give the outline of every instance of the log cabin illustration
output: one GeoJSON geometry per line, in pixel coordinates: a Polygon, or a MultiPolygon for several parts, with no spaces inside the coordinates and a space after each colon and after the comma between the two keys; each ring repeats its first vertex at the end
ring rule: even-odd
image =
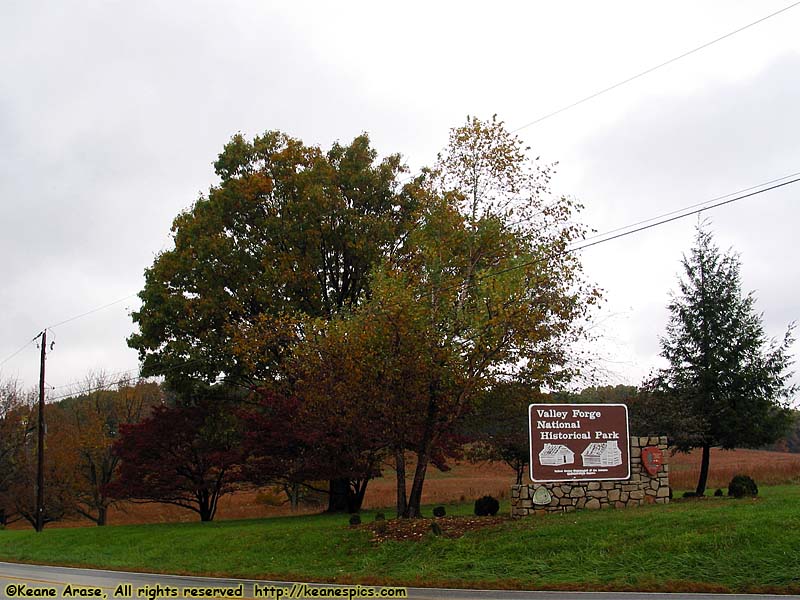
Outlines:
{"type": "Polygon", "coordinates": [[[622,464],[622,454],[617,441],[609,441],[605,442],[598,442],[592,443],[581,453],[583,466],[590,467],[612,467],[622,464]]]}
{"type": "Polygon", "coordinates": [[[543,465],[555,466],[574,463],[574,452],[564,445],[545,443],[544,448],[540,451],[539,456],[540,463],[543,465]]]}

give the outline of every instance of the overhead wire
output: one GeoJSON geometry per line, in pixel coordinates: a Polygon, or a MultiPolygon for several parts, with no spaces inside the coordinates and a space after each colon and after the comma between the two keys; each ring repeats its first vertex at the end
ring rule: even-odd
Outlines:
{"type": "Polygon", "coordinates": [[[734,30],[674,57],[609,86],[602,89],[529,122],[511,131],[514,133],[544,121],[620,87],[689,56],[748,29],[800,5],[800,0],[734,30]]]}
{"type": "MultiPolygon", "coordinates": [[[[697,207],[753,190],[794,177],[800,176],[800,171],[798,171],[751,186],[701,202],[690,205],[659,215],[609,231],[586,238],[587,240],[609,234],[675,214],[697,207]]],[[[542,215],[544,211],[538,211],[534,215],[517,220],[509,223],[508,227],[513,227],[530,221],[542,215]]]]}
{"type": "Polygon", "coordinates": [[[73,316],[46,327],[46,329],[52,329],[90,315],[115,305],[125,301],[138,295],[138,293],[133,293],[109,303],[97,307],[85,312],[73,316]]]}
{"type": "MultiPolygon", "coordinates": [[[[104,390],[136,381],[140,381],[148,378],[139,374],[127,377],[110,381],[106,383],[86,388],[78,388],[77,391],[64,394],[54,397],[48,398],[49,401],[54,402],[78,395],[83,395],[98,391],[104,390]]],[[[152,376],[156,377],[200,361],[198,357],[167,368],[163,370],[157,375],[152,376]]],[[[81,381],[70,384],[65,384],[53,389],[60,389],[75,386],[79,386],[81,381]]],[[[141,368],[137,368],[119,372],[119,374],[138,372],[141,368]]],[[[161,366],[159,363],[154,366],[161,366]]]]}
{"type": "MultiPolygon", "coordinates": [[[[561,256],[582,250],[662,225],[732,203],[800,182],[800,177],[744,194],[713,204],[700,203],[704,207],[677,215],[631,229],[630,228],[642,223],[649,223],[650,219],[599,234],[591,239],[602,238],[588,243],[579,243],[560,252],[551,253],[544,256],[474,278],[468,285],[474,285],[479,282],[546,261],[561,256]],[[609,237],[604,237],[619,231],[623,231],[609,237]]],[[[449,286],[440,286],[439,289],[450,289],[464,286],[463,282],[449,286]]],[[[720,198],[731,196],[729,194],[720,198]]]]}
{"type": "Polygon", "coordinates": [[[29,340],[18,349],[11,354],[0,362],[0,368],[4,365],[19,354],[24,350],[37,339],[42,334],[40,334],[29,340]]]}

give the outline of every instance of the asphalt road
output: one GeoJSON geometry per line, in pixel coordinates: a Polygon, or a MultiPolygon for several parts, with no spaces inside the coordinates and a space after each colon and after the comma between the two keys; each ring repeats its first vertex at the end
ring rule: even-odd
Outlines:
{"type": "MultiPolygon", "coordinates": [[[[314,585],[295,584],[289,582],[242,580],[153,574],[18,564],[0,562],[0,598],[126,598],[155,600],[162,598],[211,597],[215,598],[238,597],[248,598],[261,597],[274,599],[334,597],[347,598],[347,589],[356,586],[314,585]],[[186,587],[210,594],[205,596],[188,596],[186,587]],[[290,597],[293,588],[295,595],[290,597]],[[131,588],[118,587],[127,585],[131,588]]],[[[423,600],[610,600],[618,598],[624,600],[729,600],[762,598],[775,600],[793,598],[800,600],[800,596],[742,595],[708,594],[676,594],[524,591],[502,591],[423,588],[408,588],[408,598],[423,600]]],[[[363,587],[380,592],[381,588],[363,587]]]]}

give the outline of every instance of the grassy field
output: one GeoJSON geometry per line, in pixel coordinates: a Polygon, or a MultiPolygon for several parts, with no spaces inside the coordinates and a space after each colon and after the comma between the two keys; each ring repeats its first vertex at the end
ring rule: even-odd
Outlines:
{"type": "MultiPolygon", "coordinates": [[[[345,516],[310,515],[252,520],[83,528],[51,529],[37,535],[30,530],[0,531],[0,559],[150,571],[320,581],[538,589],[781,592],[800,593],[800,485],[763,487],[758,500],[714,498],[616,511],[581,512],[511,521],[452,540],[428,534],[418,541],[373,543],[366,528],[348,528],[345,516]]],[[[449,506],[448,514],[469,513],[470,505],[449,506]]],[[[371,520],[370,512],[364,514],[365,523],[371,520]]]]}

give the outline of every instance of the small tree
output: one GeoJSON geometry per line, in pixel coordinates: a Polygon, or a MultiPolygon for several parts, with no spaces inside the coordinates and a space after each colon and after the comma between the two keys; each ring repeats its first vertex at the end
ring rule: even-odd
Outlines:
{"type": "Polygon", "coordinates": [[[793,323],[789,327],[781,343],[766,337],[761,315],[755,312],[753,293],[742,295],[739,257],[732,253],[722,254],[713,243],[711,233],[699,226],[697,231],[695,247],[682,261],[685,277],[679,281],[679,293],[674,295],[668,307],[671,314],[666,333],[661,339],[661,354],[669,363],[669,367],[660,371],[648,387],[677,410],[669,411],[691,416],[689,430],[673,428],[671,432],[678,449],[702,448],[702,462],[696,493],[701,496],[705,491],[709,468],[711,447],[757,447],[774,441],[786,432],[792,419],[787,400],[795,391],[795,386],[789,385],[791,359],[789,353],[792,337],[793,323]]]}
{"type": "Polygon", "coordinates": [[[170,408],[158,406],[150,417],[137,424],[120,426],[121,434],[113,448],[121,460],[119,479],[106,486],[105,491],[109,497],[144,503],[164,503],[178,506],[197,512],[202,521],[211,521],[215,516],[218,500],[235,489],[235,484],[243,478],[242,467],[244,460],[241,434],[238,419],[230,407],[219,401],[198,401],[195,405],[170,408]]]}
{"type": "MultiPolygon", "coordinates": [[[[10,442],[10,453],[5,454],[3,468],[8,469],[0,475],[0,510],[6,523],[25,519],[33,528],[37,526],[36,486],[37,482],[37,444],[38,412],[32,402],[28,401],[17,406],[0,420],[0,446],[10,442]]],[[[44,468],[45,489],[42,523],[46,524],[61,520],[74,514],[75,500],[74,489],[75,456],[67,447],[68,434],[58,413],[52,411],[47,421],[48,431],[45,441],[46,446],[44,468]]]]}
{"type": "Polygon", "coordinates": [[[122,425],[137,423],[155,406],[161,403],[163,395],[159,384],[141,382],[133,386],[122,386],[114,390],[108,390],[109,383],[103,374],[93,374],[86,379],[86,388],[95,391],[66,399],[58,405],[62,429],[66,432],[62,446],[63,450],[72,454],[75,467],[74,480],[75,486],[76,512],[100,526],[106,525],[108,509],[116,501],[105,493],[105,487],[117,477],[120,458],[112,449],[122,425]]]}
{"type": "Polygon", "coordinates": [[[464,430],[467,437],[471,442],[465,456],[473,462],[488,461],[503,461],[515,471],[516,485],[522,484],[525,468],[529,461],[530,443],[527,422],[528,407],[530,403],[543,401],[539,391],[530,386],[515,382],[499,382],[480,396],[475,412],[466,420],[464,430]]]}

